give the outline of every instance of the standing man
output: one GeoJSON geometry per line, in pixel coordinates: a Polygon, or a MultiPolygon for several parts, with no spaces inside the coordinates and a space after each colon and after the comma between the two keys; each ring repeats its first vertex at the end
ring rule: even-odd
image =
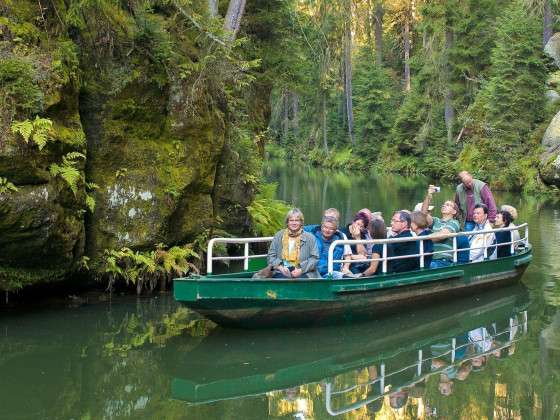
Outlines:
{"type": "Polygon", "coordinates": [[[497,210],[494,198],[487,184],[477,179],[474,179],[470,173],[466,171],[461,171],[458,175],[461,182],[456,189],[455,201],[461,212],[465,231],[470,231],[474,229],[475,223],[473,217],[473,212],[476,204],[482,203],[486,205],[488,209],[488,220],[492,223],[494,222],[497,210]]]}

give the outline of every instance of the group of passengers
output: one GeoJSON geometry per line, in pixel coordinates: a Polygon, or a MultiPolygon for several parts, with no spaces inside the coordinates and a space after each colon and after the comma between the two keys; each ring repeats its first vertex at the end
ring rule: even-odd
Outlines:
{"type": "Polygon", "coordinates": [[[324,211],[320,225],[304,225],[304,215],[298,208],[291,209],[286,216],[286,228],[276,233],[269,248],[268,261],[271,276],[275,278],[317,278],[328,276],[328,254],[330,246],[334,240],[369,240],[393,238],[403,240],[380,244],[367,243],[335,246],[333,253],[333,261],[344,261],[334,263],[333,270],[330,274],[333,278],[371,276],[383,272],[383,265],[386,260],[386,272],[395,273],[416,270],[422,267],[437,268],[448,266],[454,263],[453,234],[460,232],[459,214],[464,216],[465,230],[471,232],[468,236],[456,236],[457,262],[461,263],[482,261],[487,258],[492,259],[509,256],[520,237],[518,231],[492,231],[499,228],[514,227],[513,221],[518,216],[515,207],[504,205],[498,212],[490,189],[484,182],[474,179],[467,171],[459,172],[461,183],[457,186],[455,200],[447,200],[442,204],[440,217],[432,215],[431,199],[438,187],[429,185],[424,201],[416,205],[414,211],[400,210],[393,213],[388,230],[381,214],[365,208],[357,212],[350,223],[339,227],[340,213],[332,207],[324,211]],[[415,237],[427,236],[422,240],[406,240],[415,237]]]}

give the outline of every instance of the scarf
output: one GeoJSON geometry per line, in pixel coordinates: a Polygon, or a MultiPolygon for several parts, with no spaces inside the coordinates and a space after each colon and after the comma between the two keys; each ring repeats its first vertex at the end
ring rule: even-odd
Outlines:
{"type": "Polygon", "coordinates": [[[299,267],[300,261],[301,237],[302,231],[303,233],[303,228],[301,228],[297,231],[292,233],[289,229],[285,229],[282,240],[282,259],[290,265],[295,267],[299,267]],[[290,239],[292,239],[295,243],[292,249],[289,248],[290,239]]]}

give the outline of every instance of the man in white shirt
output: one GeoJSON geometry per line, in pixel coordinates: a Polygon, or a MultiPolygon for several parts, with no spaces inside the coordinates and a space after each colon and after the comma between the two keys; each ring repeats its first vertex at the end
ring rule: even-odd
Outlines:
{"type": "MultiPolygon", "coordinates": [[[[470,252],[470,262],[479,262],[485,260],[485,248],[486,250],[486,256],[490,259],[496,259],[495,247],[491,247],[495,242],[495,235],[492,231],[488,233],[472,235],[469,240],[471,249],[470,252]]],[[[475,226],[472,232],[475,233],[478,231],[488,231],[493,229],[488,219],[488,208],[484,203],[479,203],[475,205],[473,212],[473,219],[475,226]]]]}

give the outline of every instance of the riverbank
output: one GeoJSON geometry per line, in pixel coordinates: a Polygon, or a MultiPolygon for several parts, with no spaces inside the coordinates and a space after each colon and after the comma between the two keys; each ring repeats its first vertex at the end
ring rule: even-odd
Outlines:
{"type": "MultiPolygon", "coordinates": [[[[423,176],[431,178],[439,182],[454,183],[457,179],[457,173],[462,170],[467,170],[471,167],[466,163],[471,157],[452,162],[446,159],[436,160],[432,157],[410,156],[400,156],[396,150],[384,146],[375,159],[369,160],[360,154],[359,147],[355,150],[351,148],[332,149],[328,152],[317,148],[305,152],[297,149],[289,149],[270,142],[266,148],[267,157],[272,160],[276,159],[304,163],[318,168],[347,171],[364,174],[370,173],[393,174],[398,174],[402,176],[423,176]]],[[[536,195],[546,198],[560,197],[560,190],[557,186],[545,184],[539,176],[537,166],[530,168],[530,163],[535,160],[536,156],[527,156],[529,164],[525,171],[517,172],[518,177],[506,180],[503,174],[487,173],[470,169],[476,178],[482,179],[489,183],[493,190],[518,192],[536,195]]]]}

